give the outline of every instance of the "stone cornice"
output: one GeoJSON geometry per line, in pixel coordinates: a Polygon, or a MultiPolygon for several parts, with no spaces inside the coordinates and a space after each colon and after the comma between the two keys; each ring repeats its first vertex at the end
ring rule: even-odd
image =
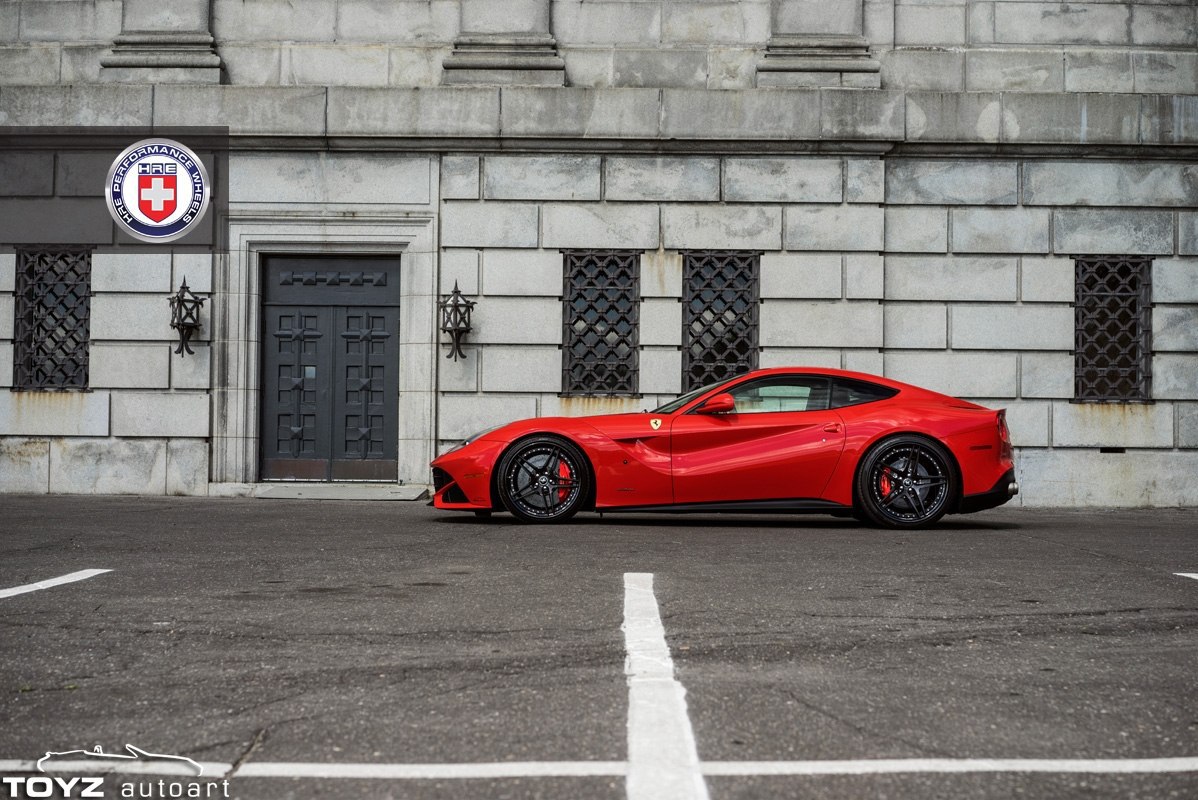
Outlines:
{"type": "Polygon", "coordinates": [[[233,137],[283,145],[289,141],[358,142],[358,147],[414,145],[422,149],[461,149],[465,142],[478,149],[642,149],[651,151],[743,148],[765,151],[863,150],[972,148],[980,152],[1085,150],[1113,152],[1128,149],[1192,147],[1198,145],[1198,95],[907,92],[857,89],[769,89],[741,90],[532,88],[514,87],[404,89],[90,84],[69,86],[0,87],[0,134],[24,127],[113,127],[228,126],[233,137]]]}

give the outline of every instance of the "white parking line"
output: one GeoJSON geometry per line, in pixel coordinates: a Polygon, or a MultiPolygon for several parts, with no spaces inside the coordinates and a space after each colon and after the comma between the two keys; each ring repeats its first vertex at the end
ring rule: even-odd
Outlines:
{"type": "MultiPolygon", "coordinates": [[[[707,800],[705,777],[866,775],[917,773],[1082,773],[1103,774],[1198,773],[1198,757],[1107,759],[883,759],[788,761],[699,761],[693,730],[687,712],[684,689],[676,677],[653,587],[652,573],[626,573],[624,604],[625,670],[629,685],[628,761],[568,761],[400,764],[375,763],[248,762],[237,766],[222,762],[201,762],[204,777],[225,777],[424,780],[549,778],[554,777],[581,778],[626,776],[626,789],[629,800],[707,800]]],[[[135,762],[102,765],[93,760],[46,761],[46,773],[93,774],[145,774],[194,776],[187,766],[174,762],[135,762]]],[[[0,592],[0,598],[90,577],[111,570],[86,570],[56,579],[0,592]]],[[[0,760],[0,774],[37,772],[36,760],[0,760]]],[[[1198,579],[1198,574],[1175,573],[1183,577],[1198,579]]]]}
{"type": "Polygon", "coordinates": [[[382,779],[484,779],[566,777],[604,777],[625,775],[627,767],[625,762],[584,761],[580,762],[511,762],[465,763],[389,764],[354,763],[335,764],[271,762],[245,763],[236,773],[236,777],[286,777],[382,779]]]}
{"type": "Polygon", "coordinates": [[[749,762],[745,761],[703,762],[703,773],[710,776],[800,776],[917,773],[1167,773],[1198,771],[1198,756],[1148,759],[900,759],[749,762]]]}
{"type": "Polygon", "coordinates": [[[1198,573],[1173,573],[1177,576],[1198,580],[1198,573]]]}
{"type": "Polygon", "coordinates": [[[628,677],[629,692],[627,797],[631,800],[706,800],[708,793],[700,768],[694,735],[687,713],[684,687],[674,678],[674,669],[653,589],[653,573],[625,573],[624,630],[626,651],[625,673],[628,677]]]}
{"type": "Polygon", "coordinates": [[[0,590],[0,599],[48,588],[55,586],[87,579],[103,573],[111,572],[111,569],[87,569],[39,582],[0,590]]]}
{"type": "MultiPolygon", "coordinates": [[[[698,766],[704,775],[714,777],[778,776],[823,776],[893,774],[1030,773],[1154,774],[1198,772],[1198,756],[1142,759],[883,759],[791,761],[704,761],[698,766]]],[[[233,764],[222,762],[201,762],[204,777],[227,777],[424,780],[545,778],[552,777],[611,777],[629,774],[629,763],[621,761],[552,762],[408,763],[247,762],[231,775],[233,764]]],[[[94,760],[49,761],[44,765],[45,773],[92,774],[142,774],[195,777],[187,765],[171,762],[134,762],[118,764],[101,763],[94,760]]],[[[36,760],[0,760],[0,773],[37,773],[36,760]]]]}
{"type": "MultiPolygon", "coordinates": [[[[87,775],[120,774],[130,774],[196,777],[196,771],[186,762],[170,760],[154,761],[113,761],[93,759],[47,760],[40,771],[47,773],[61,773],[87,775]]],[[[0,773],[39,773],[36,760],[0,760],[0,773]]],[[[223,762],[196,762],[201,766],[203,778],[222,777],[232,769],[232,764],[223,762]]]]}

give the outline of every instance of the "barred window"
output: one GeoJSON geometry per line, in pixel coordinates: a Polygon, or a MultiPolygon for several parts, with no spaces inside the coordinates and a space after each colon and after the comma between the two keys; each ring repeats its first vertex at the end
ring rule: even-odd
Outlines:
{"type": "Polygon", "coordinates": [[[758,368],[760,253],[735,253],[708,251],[684,251],[683,326],[683,392],[758,368]]]}
{"type": "Polygon", "coordinates": [[[563,300],[563,395],[637,395],[639,391],[638,370],[640,253],[636,251],[587,250],[583,251],[563,251],[565,260],[565,280],[563,300]]]}
{"type": "Polygon", "coordinates": [[[20,250],[17,255],[13,389],[24,390],[52,390],[85,389],[88,385],[91,276],[91,253],[89,249],[60,247],[56,248],[20,250]]]}
{"type": "Polygon", "coordinates": [[[1151,258],[1136,256],[1103,256],[1099,257],[1075,257],[1075,402],[1115,402],[1148,401],[1151,397],[1151,258]]]}

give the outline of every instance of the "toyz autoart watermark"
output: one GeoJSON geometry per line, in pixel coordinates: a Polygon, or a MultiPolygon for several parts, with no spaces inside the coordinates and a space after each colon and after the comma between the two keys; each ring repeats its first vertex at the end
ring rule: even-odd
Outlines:
{"type": "Polygon", "coordinates": [[[126,753],[106,753],[98,746],[91,750],[47,751],[35,764],[41,774],[34,776],[0,776],[1,798],[107,798],[111,796],[122,798],[229,798],[229,780],[197,781],[203,774],[203,765],[185,756],[154,753],[126,744],[126,753]],[[105,774],[128,774],[185,776],[181,778],[150,778],[119,781],[115,787],[116,795],[108,795],[105,790],[105,774]]]}

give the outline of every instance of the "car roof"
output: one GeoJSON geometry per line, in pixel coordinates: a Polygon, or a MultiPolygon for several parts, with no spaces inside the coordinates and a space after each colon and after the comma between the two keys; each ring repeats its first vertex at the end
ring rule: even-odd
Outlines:
{"type": "Polygon", "coordinates": [[[827,367],[803,366],[784,366],[758,369],[736,377],[741,378],[752,378],[765,377],[773,375],[806,374],[863,381],[896,389],[919,389],[911,385],[873,374],[827,367]]]}

